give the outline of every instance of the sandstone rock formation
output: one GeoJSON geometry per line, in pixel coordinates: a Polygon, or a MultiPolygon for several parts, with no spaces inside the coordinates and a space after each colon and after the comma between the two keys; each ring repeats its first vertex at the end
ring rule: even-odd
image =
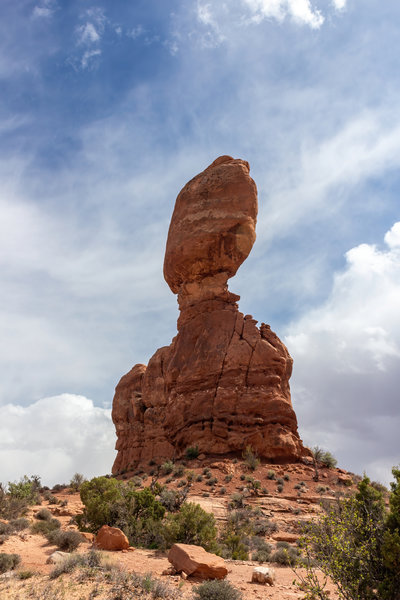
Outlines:
{"type": "Polygon", "coordinates": [[[297,433],[297,420],[291,404],[289,382],[292,369],[292,360],[285,346],[266,324],[262,323],[260,328],[251,316],[240,313],[237,306],[238,296],[228,291],[227,283],[248,255],[254,242],[257,211],[257,189],[249,174],[249,164],[223,155],[185,185],[177,197],[168,235],[164,266],[164,276],[172,291],[177,294],[180,311],[177,335],[169,346],[158,349],[147,365],[138,364],[119,381],[114,398],[112,416],[116,429],[118,454],[113,467],[113,474],[133,468],[139,463],[152,459],[161,460],[181,456],[187,447],[197,445],[201,452],[220,454],[240,452],[249,444],[261,456],[276,462],[296,461],[306,452],[297,433]]]}
{"type": "Polygon", "coordinates": [[[111,527],[107,525],[103,525],[98,532],[95,539],[95,543],[96,547],[100,549],[112,551],[121,550],[125,550],[129,548],[129,543],[128,539],[121,529],[115,527],[111,527]]]}
{"type": "Polygon", "coordinates": [[[223,579],[227,576],[228,572],[224,559],[214,554],[207,552],[203,547],[187,544],[174,544],[169,551],[168,559],[178,573],[183,571],[186,575],[204,579],[223,579]]]}

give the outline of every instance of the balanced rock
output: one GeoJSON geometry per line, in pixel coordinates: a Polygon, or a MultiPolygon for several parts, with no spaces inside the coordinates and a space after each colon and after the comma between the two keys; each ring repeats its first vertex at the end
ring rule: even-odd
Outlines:
{"type": "Polygon", "coordinates": [[[129,543],[128,539],[124,533],[118,528],[105,525],[104,524],[98,532],[95,539],[95,545],[100,549],[113,551],[120,550],[124,550],[129,548],[129,543]]]}
{"type": "Polygon", "coordinates": [[[224,560],[216,555],[208,552],[203,548],[199,546],[186,544],[174,544],[171,548],[168,554],[168,559],[177,572],[183,572],[187,575],[197,577],[203,579],[222,579],[226,577],[228,573],[224,560]]]}
{"type": "Polygon", "coordinates": [[[178,195],[169,230],[164,263],[164,276],[172,291],[177,294],[180,311],[177,335],[169,346],[158,349],[147,365],[139,364],[120,380],[115,393],[112,416],[116,428],[118,453],[113,468],[113,473],[135,468],[139,462],[181,457],[187,447],[197,445],[202,454],[223,454],[242,451],[248,444],[261,456],[276,462],[296,461],[309,453],[303,446],[298,434],[296,416],[291,403],[289,381],[292,370],[292,360],[286,348],[269,326],[239,312],[237,302],[240,297],[228,291],[227,283],[248,255],[254,242],[257,211],[257,188],[249,173],[249,164],[223,155],[187,184],[178,195]]]}

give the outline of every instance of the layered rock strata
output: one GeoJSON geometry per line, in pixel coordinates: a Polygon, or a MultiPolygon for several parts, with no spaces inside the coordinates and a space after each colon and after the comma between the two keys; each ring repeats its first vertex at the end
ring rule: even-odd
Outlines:
{"type": "Polygon", "coordinates": [[[197,445],[200,451],[207,454],[223,454],[242,451],[249,444],[261,456],[276,462],[296,461],[306,452],[297,433],[297,420],[291,403],[289,381],[292,369],[292,360],[285,346],[266,324],[262,323],[259,329],[251,316],[240,313],[236,304],[240,297],[228,291],[227,282],[247,257],[254,243],[257,212],[257,189],[250,176],[247,162],[223,155],[183,187],[177,198],[168,236],[164,266],[164,276],[172,291],[177,294],[180,311],[177,335],[169,346],[158,349],[147,365],[138,364],[120,380],[115,393],[112,416],[116,428],[118,453],[113,468],[113,473],[133,468],[141,462],[180,457],[188,447],[197,445]]]}

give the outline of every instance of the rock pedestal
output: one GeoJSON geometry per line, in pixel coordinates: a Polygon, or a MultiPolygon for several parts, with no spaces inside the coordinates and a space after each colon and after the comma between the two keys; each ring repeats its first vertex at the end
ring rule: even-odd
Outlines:
{"type": "Polygon", "coordinates": [[[291,404],[289,382],[292,369],[292,360],[285,346],[265,323],[259,327],[251,315],[244,316],[238,309],[238,296],[228,291],[227,282],[247,257],[254,243],[257,211],[257,189],[250,176],[248,162],[224,156],[219,158],[187,184],[178,195],[168,234],[164,266],[164,276],[172,291],[177,294],[180,311],[177,335],[169,346],[158,349],[147,366],[138,364],[119,381],[114,398],[112,416],[116,429],[118,454],[113,467],[113,473],[134,468],[138,463],[154,459],[158,461],[181,456],[187,447],[198,445],[200,452],[207,454],[223,454],[242,451],[249,444],[261,456],[276,462],[297,461],[306,452],[298,435],[296,416],[291,404]]]}

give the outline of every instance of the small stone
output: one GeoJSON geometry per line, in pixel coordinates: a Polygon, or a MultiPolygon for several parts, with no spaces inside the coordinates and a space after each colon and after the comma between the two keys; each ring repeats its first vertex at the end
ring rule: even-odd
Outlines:
{"type": "Polygon", "coordinates": [[[263,585],[269,584],[272,587],[275,583],[276,576],[275,575],[275,571],[273,568],[265,567],[255,567],[253,571],[252,576],[251,583],[259,583],[263,585]]]}

